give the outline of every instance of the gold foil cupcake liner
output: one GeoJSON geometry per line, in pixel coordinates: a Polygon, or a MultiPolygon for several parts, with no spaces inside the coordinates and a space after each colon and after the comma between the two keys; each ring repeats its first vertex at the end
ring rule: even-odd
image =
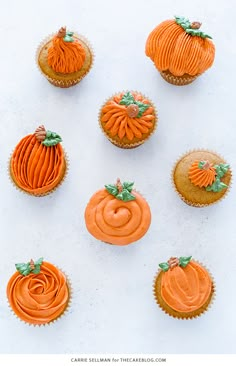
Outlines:
{"type": "Polygon", "coordinates": [[[68,290],[69,296],[69,298],[66,306],[62,313],[54,319],[46,323],[42,324],[35,324],[25,321],[18,316],[14,311],[11,306],[9,302],[8,297],[7,298],[8,308],[9,306],[10,311],[14,317],[18,319],[20,322],[32,327],[45,327],[50,326],[50,325],[55,323],[69,312],[73,298],[73,289],[71,283],[71,281],[66,273],[58,267],[54,266],[63,273],[66,278],[66,282],[68,290]]]}
{"type": "Polygon", "coordinates": [[[86,45],[90,53],[91,57],[91,62],[89,66],[85,71],[80,77],[69,80],[58,80],[49,76],[49,75],[45,74],[41,68],[38,61],[40,53],[42,49],[48,41],[49,42],[56,34],[57,33],[53,33],[49,35],[41,42],[40,43],[36,51],[36,54],[35,61],[38,69],[43,76],[47,78],[48,81],[52,84],[57,87],[64,88],[68,88],[75,85],[81,81],[89,72],[93,66],[95,57],[95,54],[92,46],[88,40],[87,38],[82,35],[75,32],[74,31],[74,35],[86,45]]]}
{"type": "Polygon", "coordinates": [[[134,90],[123,90],[123,91],[115,93],[111,96],[107,98],[100,108],[98,115],[98,119],[100,128],[104,136],[114,145],[120,148],[127,149],[132,149],[137,147],[143,144],[153,135],[157,128],[158,122],[158,113],[156,107],[150,98],[138,91],[134,90]],[[132,92],[137,93],[141,95],[146,99],[148,99],[150,103],[154,110],[155,117],[154,122],[154,126],[152,131],[147,137],[140,141],[133,143],[127,144],[123,144],[122,141],[120,143],[117,141],[113,139],[106,133],[102,125],[101,119],[102,113],[102,109],[106,103],[114,98],[117,94],[130,92],[128,91],[132,92]]]}
{"type": "Polygon", "coordinates": [[[175,162],[172,169],[171,176],[171,180],[172,186],[175,191],[181,199],[183,201],[188,205],[194,207],[200,208],[209,206],[217,203],[226,198],[229,193],[230,190],[232,185],[233,178],[231,169],[229,169],[231,175],[230,182],[228,185],[227,189],[225,191],[224,195],[215,201],[210,203],[202,204],[204,203],[198,203],[192,202],[186,199],[178,190],[175,184],[174,178],[174,174],[177,163],[186,156],[193,152],[197,152],[199,151],[203,152],[207,152],[215,154],[223,160],[221,161],[225,161],[225,159],[220,155],[214,151],[212,150],[202,149],[198,148],[200,149],[195,149],[189,150],[184,154],[180,156],[179,157],[175,162]]]}
{"type": "Polygon", "coordinates": [[[176,76],[172,74],[168,71],[159,71],[160,74],[164,80],[173,85],[180,86],[188,85],[189,84],[193,82],[199,75],[195,75],[193,76],[186,74],[185,74],[182,76],[176,76]]]}
{"type": "Polygon", "coordinates": [[[36,197],[43,197],[51,194],[54,192],[62,185],[68,174],[69,169],[69,165],[70,165],[68,156],[63,147],[65,163],[65,169],[64,174],[62,178],[56,187],[45,193],[37,194],[28,192],[18,186],[11,173],[11,161],[14,150],[9,158],[8,163],[8,175],[9,179],[14,187],[15,188],[25,194],[28,195],[36,197]]]}
{"type": "MultiPolygon", "coordinates": [[[[192,319],[197,318],[206,313],[212,306],[215,300],[216,294],[215,282],[214,278],[211,273],[201,262],[197,261],[194,258],[194,261],[207,270],[212,282],[212,288],[211,293],[208,300],[199,309],[192,312],[187,315],[184,315],[177,311],[173,309],[168,305],[165,302],[161,297],[161,293],[157,293],[156,287],[156,283],[162,271],[161,269],[158,270],[154,278],[152,287],[153,291],[154,298],[156,303],[161,310],[168,315],[174,318],[184,320],[188,320],[192,319]]],[[[183,313],[186,314],[188,313],[183,313]]]]}

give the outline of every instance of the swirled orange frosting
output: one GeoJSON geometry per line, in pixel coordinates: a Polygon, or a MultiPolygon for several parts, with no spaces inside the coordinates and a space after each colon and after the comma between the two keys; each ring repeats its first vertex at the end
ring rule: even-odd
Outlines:
{"type": "Polygon", "coordinates": [[[101,189],[92,196],[85,210],[85,220],[88,231],[97,239],[111,244],[122,245],[129,244],[141,238],[147,231],[150,225],[151,219],[151,214],[150,209],[146,201],[138,192],[132,191],[132,193],[136,199],[132,201],[126,202],[117,199],[109,193],[108,193],[106,189],[101,189]]]}
{"type": "Polygon", "coordinates": [[[63,38],[56,35],[53,39],[53,45],[49,48],[48,53],[48,64],[55,72],[64,73],[66,74],[75,72],[80,70],[84,63],[86,57],[86,53],[82,45],[75,38],[73,42],[67,42],[63,40],[63,38]]]}
{"type": "Polygon", "coordinates": [[[11,175],[16,184],[25,191],[32,194],[44,194],[50,191],[59,184],[64,174],[65,168],[65,158],[63,149],[60,143],[55,146],[48,147],[44,145],[36,139],[35,134],[30,134],[21,140],[16,147],[13,153],[10,164],[11,175]]]}
{"type": "Polygon", "coordinates": [[[7,296],[11,307],[15,314],[22,320],[28,323],[37,325],[49,323],[60,316],[67,307],[69,299],[69,291],[65,275],[53,265],[47,262],[42,263],[39,274],[31,274],[24,276],[17,272],[9,279],[7,287],[7,296]]]}
{"type": "Polygon", "coordinates": [[[202,187],[206,187],[212,184],[215,180],[216,175],[216,171],[214,167],[209,164],[208,163],[208,168],[199,169],[199,161],[195,161],[191,166],[189,170],[189,178],[192,183],[196,186],[202,187]]]}
{"type": "MultiPolygon", "coordinates": [[[[105,122],[104,129],[109,132],[110,136],[118,135],[121,140],[126,136],[131,142],[135,137],[142,138],[142,135],[149,132],[150,129],[153,128],[153,124],[155,119],[155,115],[154,108],[150,105],[150,107],[143,113],[141,117],[130,117],[135,114],[135,105],[133,104],[128,106],[119,104],[124,94],[125,93],[121,93],[115,96],[104,105],[102,109],[102,115],[101,120],[104,124],[105,122]]],[[[130,92],[134,97],[136,101],[139,101],[145,104],[152,104],[145,98],[140,94],[134,92],[130,92]]]]}
{"type": "Polygon", "coordinates": [[[193,36],[185,32],[185,30],[173,20],[166,20],[156,27],[150,34],[146,42],[146,54],[152,60],[159,71],[164,71],[169,70],[174,76],[181,76],[185,74],[193,75],[197,75],[202,73],[212,66],[215,55],[215,47],[212,41],[207,38],[204,39],[198,36],[193,36]]]}
{"type": "Polygon", "coordinates": [[[208,299],[211,293],[212,287],[212,281],[207,271],[199,264],[193,261],[192,261],[185,267],[177,266],[167,271],[162,273],[161,286],[161,295],[164,301],[173,309],[179,312],[190,312],[200,308],[208,299]]]}

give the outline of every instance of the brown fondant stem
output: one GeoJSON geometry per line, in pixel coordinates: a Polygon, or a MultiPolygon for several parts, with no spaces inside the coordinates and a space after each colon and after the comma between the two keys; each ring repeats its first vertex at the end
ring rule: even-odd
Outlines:
{"type": "Polygon", "coordinates": [[[30,262],[30,266],[31,270],[34,270],[35,267],[34,262],[31,258],[30,262]]]}
{"type": "Polygon", "coordinates": [[[201,23],[197,21],[193,22],[192,22],[190,27],[192,28],[190,29],[199,29],[200,28],[202,23],[201,23]]]}
{"type": "Polygon", "coordinates": [[[61,27],[57,34],[58,39],[59,38],[63,38],[66,34],[66,27],[61,27]]]}
{"type": "Polygon", "coordinates": [[[179,259],[176,257],[172,257],[168,260],[167,264],[168,263],[170,268],[171,269],[179,265],[179,259]]]}
{"type": "Polygon", "coordinates": [[[128,115],[130,118],[134,118],[138,115],[139,111],[139,109],[138,105],[134,104],[130,104],[129,106],[128,104],[127,111],[126,109],[128,115]]]}
{"type": "Polygon", "coordinates": [[[46,130],[44,126],[42,125],[38,127],[35,131],[35,135],[36,139],[40,142],[45,140],[46,136],[46,130]]]}
{"type": "Polygon", "coordinates": [[[121,182],[119,178],[117,178],[116,186],[117,186],[119,193],[122,192],[123,188],[121,182]]]}

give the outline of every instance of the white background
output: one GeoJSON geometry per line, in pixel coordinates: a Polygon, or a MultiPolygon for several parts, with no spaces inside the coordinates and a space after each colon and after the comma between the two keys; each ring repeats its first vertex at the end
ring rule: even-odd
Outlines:
{"type": "Polygon", "coordinates": [[[234,353],[236,332],[235,292],[236,274],[236,244],[235,219],[236,193],[234,184],[225,200],[208,208],[192,208],[183,203],[172,189],[169,175],[175,160],[189,149],[202,147],[218,152],[231,164],[232,172],[236,172],[235,81],[235,1],[142,0],[82,0],[27,0],[1,0],[0,23],[0,66],[1,70],[0,93],[0,236],[1,254],[0,277],[0,305],[1,353],[172,353],[234,353]],[[144,51],[147,36],[158,23],[180,14],[203,23],[202,29],[213,36],[216,47],[215,65],[191,85],[182,87],[171,86],[163,80],[144,51]],[[68,313],[54,324],[44,327],[33,327],[20,322],[11,312],[6,301],[6,286],[9,278],[15,271],[14,263],[37,259],[42,256],[64,270],[70,277],[74,291],[72,304],[68,313]],[[107,245],[94,239],[85,229],[84,210],[91,195],[106,184],[115,182],[117,177],[135,182],[135,186],[148,200],[152,213],[152,224],[146,236],[138,242],[125,247],[107,245]],[[51,196],[39,198],[26,195],[15,189],[9,181],[7,169],[9,156],[20,139],[41,124],[60,134],[70,161],[69,173],[63,185],[51,196]],[[152,284],[159,263],[173,256],[192,256],[206,265],[215,278],[217,294],[213,307],[198,319],[183,321],[171,318],[160,310],[153,299],[152,284]],[[156,105],[159,115],[158,128],[152,138],[142,146],[133,150],[122,150],[112,145],[103,135],[98,126],[98,112],[103,102],[113,93],[127,89],[140,91],[149,97],[156,105]],[[53,86],[39,73],[35,63],[36,48],[45,36],[57,31],[63,25],[86,36],[93,45],[96,57],[93,69],[79,85],[68,89],[60,89],[53,86]]]}

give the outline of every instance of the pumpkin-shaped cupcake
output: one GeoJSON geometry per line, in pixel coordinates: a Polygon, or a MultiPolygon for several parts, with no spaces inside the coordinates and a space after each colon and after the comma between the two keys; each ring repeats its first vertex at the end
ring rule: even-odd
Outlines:
{"type": "Polygon", "coordinates": [[[106,137],[116,146],[127,149],[136,147],[144,143],[153,133],[157,124],[157,113],[153,104],[150,100],[138,92],[132,91],[117,93],[107,100],[100,110],[99,119],[100,126],[106,137]]]}
{"type": "Polygon", "coordinates": [[[63,315],[70,302],[70,295],[71,291],[69,282],[64,273],[56,267],[41,258],[35,262],[31,259],[29,262],[16,264],[17,271],[11,276],[7,286],[7,296],[10,307],[16,316],[26,323],[33,325],[45,325],[53,322],[63,315]]]}
{"type": "Polygon", "coordinates": [[[163,78],[168,82],[175,85],[185,85],[191,83],[200,75],[213,65],[215,54],[215,47],[208,34],[205,33],[200,30],[201,23],[197,22],[191,22],[187,19],[183,17],[176,17],[172,20],[167,20],[158,25],[150,34],[146,42],[146,54],[154,63],[163,78]]]}
{"type": "Polygon", "coordinates": [[[214,290],[214,283],[212,278],[208,271],[200,264],[192,259],[191,257],[182,257],[178,258],[172,256],[168,262],[160,263],[159,266],[161,268],[155,277],[153,289],[155,298],[157,303],[167,314],[176,318],[185,319],[190,319],[199,316],[207,310],[213,298],[214,290]]]}
{"type": "Polygon", "coordinates": [[[149,206],[145,199],[138,192],[133,189],[133,183],[127,182],[121,183],[118,178],[116,184],[105,185],[105,187],[94,194],[91,198],[85,210],[85,221],[88,231],[97,239],[110,244],[120,245],[120,246],[132,243],[142,238],[149,228],[151,221],[151,214],[149,206]]]}
{"type": "Polygon", "coordinates": [[[76,84],[89,72],[92,66],[94,57],[92,49],[88,42],[84,37],[73,32],[67,32],[66,27],[61,27],[58,33],[48,37],[42,42],[38,48],[36,56],[36,60],[40,70],[50,83],[61,88],[67,88],[76,84]]]}
{"type": "Polygon", "coordinates": [[[215,203],[222,199],[228,193],[231,181],[231,172],[229,164],[226,163],[224,159],[215,153],[207,150],[193,150],[183,155],[175,164],[172,173],[172,178],[174,189],[182,200],[190,206],[201,207],[207,206],[215,203]]]}
{"type": "Polygon", "coordinates": [[[54,191],[58,187],[65,177],[67,166],[65,153],[61,144],[62,139],[56,132],[47,131],[43,125],[37,128],[34,134],[26,135],[17,145],[11,157],[9,169],[11,178],[16,187],[31,195],[38,196],[44,196],[54,191]]]}

